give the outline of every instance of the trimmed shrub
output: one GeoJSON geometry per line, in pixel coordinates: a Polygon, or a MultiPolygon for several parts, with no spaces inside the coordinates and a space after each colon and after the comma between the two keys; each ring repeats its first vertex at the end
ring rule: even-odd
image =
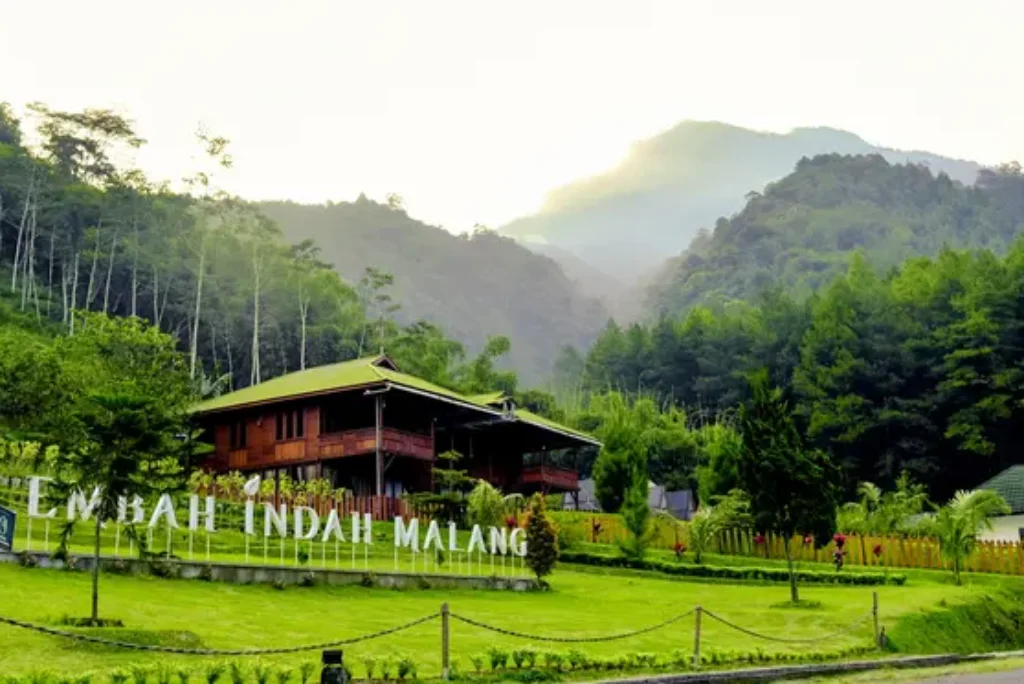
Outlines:
{"type": "MultiPolygon", "coordinates": [[[[564,552],[560,558],[561,562],[611,568],[621,568],[657,572],[671,575],[724,580],[789,582],[789,574],[785,568],[766,567],[686,565],[655,560],[629,558],[622,556],[601,555],[583,552],[564,552]]],[[[795,574],[798,582],[803,583],[856,585],[903,585],[906,581],[906,575],[862,572],[847,572],[837,573],[833,571],[798,570],[795,574]]]]}

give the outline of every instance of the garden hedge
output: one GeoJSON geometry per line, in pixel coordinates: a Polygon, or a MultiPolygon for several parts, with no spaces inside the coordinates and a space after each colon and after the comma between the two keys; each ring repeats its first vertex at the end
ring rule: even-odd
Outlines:
{"type": "MultiPolygon", "coordinates": [[[[562,563],[651,571],[670,575],[729,580],[766,581],[789,582],[789,573],[785,568],[771,567],[742,567],[697,565],[642,559],[633,559],[622,556],[601,555],[583,552],[563,551],[559,558],[562,563]]],[[[856,585],[903,585],[906,581],[906,575],[870,572],[796,570],[797,582],[806,583],[856,585]]]]}

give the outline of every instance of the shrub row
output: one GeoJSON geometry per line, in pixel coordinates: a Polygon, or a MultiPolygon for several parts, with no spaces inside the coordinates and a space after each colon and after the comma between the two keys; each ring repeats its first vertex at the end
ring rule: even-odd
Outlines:
{"type": "MultiPolygon", "coordinates": [[[[532,682],[561,681],[563,673],[591,671],[685,671],[693,669],[692,652],[679,650],[664,654],[630,652],[609,657],[595,657],[574,649],[566,653],[536,651],[532,649],[506,651],[493,646],[484,654],[471,657],[473,671],[463,671],[457,658],[451,662],[451,680],[456,681],[509,681],[532,682]]],[[[72,677],[42,670],[22,677],[6,677],[3,684],[311,684],[317,680],[318,666],[308,660],[299,667],[273,667],[263,660],[252,663],[234,661],[212,663],[196,668],[140,665],[115,670],[105,675],[78,673],[72,677]]],[[[758,649],[754,651],[719,651],[711,648],[701,654],[701,667],[723,667],[773,663],[823,662],[861,656],[874,650],[866,645],[832,651],[774,652],[758,649]]],[[[404,684],[419,680],[418,664],[410,656],[394,656],[383,658],[369,656],[361,659],[363,683],[404,684]]],[[[348,680],[353,681],[354,677],[350,658],[345,667],[348,680]]]]}
{"type": "MultiPolygon", "coordinates": [[[[560,562],[614,568],[624,568],[650,571],[679,576],[729,580],[743,580],[788,582],[789,574],[785,568],[765,567],[743,567],[694,565],[646,559],[635,559],[622,556],[601,555],[583,552],[564,551],[560,555],[560,562]]],[[[859,585],[903,585],[906,581],[906,575],[861,572],[798,570],[796,576],[798,582],[805,583],[859,585]]]]}

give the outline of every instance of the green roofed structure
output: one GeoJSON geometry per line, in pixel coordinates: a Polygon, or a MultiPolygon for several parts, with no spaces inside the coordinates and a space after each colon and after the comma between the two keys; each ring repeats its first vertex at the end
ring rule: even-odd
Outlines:
{"type": "Polygon", "coordinates": [[[1007,502],[1011,510],[1010,515],[996,517],[992,519],[992,529],[982,530],[981,538],[992,541],[1024,541],[1024,465],[1014,465],[999,473],[987,481],[977,486],[976,489],[993,491],[1001,495],[1007,502]]]}
{"type": "Polygon", "coordinates": [[[995,491],[1003,497],[1009,505],[1013,515],[1024,514],[1024,465],[1013,465],[977,487],[979,489],[995,491]]]}
{"type": "Polygon", "coordinates": [[[455,450],[464,456],[458,467],[509,492],[576,492],[579,478],[574,470],[553,464],[555,453],[601,446],[593,437],[522,409],[502,393],[467,396],[401,372],[388,357],[381,355],[298,371],[199,403],[192,411],[215,448],[205,466],[216,473],[231,470],[260,473],[265,479],[286,472],[297,481],[321,477],[358,495],[396,497],[408,492],[431,491],[434,460],[438,453],[455,450]]]}

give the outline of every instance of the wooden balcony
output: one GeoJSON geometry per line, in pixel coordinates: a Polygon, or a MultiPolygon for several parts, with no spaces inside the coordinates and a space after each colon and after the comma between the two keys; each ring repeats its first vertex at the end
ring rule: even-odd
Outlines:
{"type": "MultiPolygon", "coordinates": [[[[260,447],[251,446],[218,453],[208,460],[207,467],[218,471],[226,469],[239,470],[262,468],[271,468],[281,465],[291,465],[335,458],[373,454],[376,446],[376,433],[374,428],[368,428],[276,442],[260,447]]],[[[391,428],[381,428],[382,449],[388,454],[431,461],[435,457],[432,436],[414,434],[391,428]]]]}
{"type": "MultiPolygon", "coordinates": [[[[319,440],[320,458],[324,459],[362,455],[374,453],[376,446],[376,432],[374,427],[356,430],[320,435],[319,440]]],[[[381,430],[382,449],[389,454],[433,461],[434,455],[432,436],[415,434],[384,426],[381,430]]]]}
{"type": "Polygon", "coordinates": [[[520,480],[522,488],[528,490],[555,491],[574,491],[578,489],[578,472],[570,469],[547,465],[524,466],[520,480]]]}

